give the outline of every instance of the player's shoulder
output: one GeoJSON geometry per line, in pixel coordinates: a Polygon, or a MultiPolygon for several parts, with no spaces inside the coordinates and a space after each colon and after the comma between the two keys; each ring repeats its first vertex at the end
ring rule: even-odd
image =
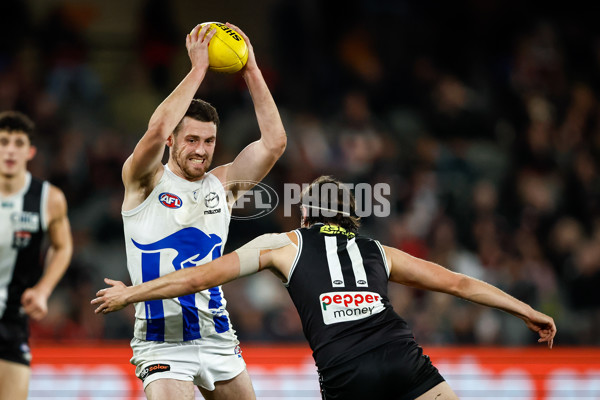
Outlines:
{"type": "Polygon", "coordinates": [[[132,153],[124,163],[122,168],[121,175],[122,182],[126,190],[141,190],[145,192],[155,187],[160,181],[165,174],[165,164],[159,163],[155,168],[150,170],[143,174],[136,174],[134,170],[133,161],[133,155],[132,153]]]}
{"type": "Polygon", "coordinates": [[[294,230],[292,231],[281,233],[281,235],[285,235],[290,242],[297,246],[299,241],[298,236],[297,230],[294,230]]]}
{"type": "Polygon", "coordinates": [[[256,238],[255,240],[262,243],[266,244],[271,248],[278,248],[286,246],[290,244],[298,245],[298,237],[294,230],[289,232],[273,233],[266,233],[256,238]]]}
{"type": "Polygon", "coordinates": [[[229,164],[224,164],[216,167],[207,172],[206,175],[210,175],[216,178],[220,181],[223,186],[226,186],[227,182],[227,174],[231,163],[227,163],[229,164]]]}
{"type": "Polygon", "coordinates": [[[49,181],[33,175],[31,175],[30,185],[28,191],[33,189],[40,192],[43,197],[44,195],[43,191],[47,191],[46,195],[49,202],[66,202],[66,198],[63,190],[49,181]]]}
{"type": "Polygon", "coordinates": [[[355,235],[355,240],[360,242],[371,243],[380,243],[379,240],[376,239],[370,236],[365,235],[356,233],[358,234],[355,235]]]}
{"type": "Polygon", "coordinates": [[[55,185],[48,183],[48,206],[50,210],[55,208],[60,209],[66,209],[67,205],[67,200],[65,195],[62,189],[55,185]]]}

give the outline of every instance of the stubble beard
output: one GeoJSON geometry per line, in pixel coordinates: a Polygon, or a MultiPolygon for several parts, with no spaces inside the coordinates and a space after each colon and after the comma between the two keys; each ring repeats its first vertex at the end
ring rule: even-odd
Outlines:
{"type": "Polygon", "coordinates": [[[204,176],[204,175],[208,170],[212,162],[212,158],[207,155],[204,159],[204,163],[202,168],[200,171],[194,168],[190,168],[188,158],[188,156],[183,154],[179,149],[174,147],[173,149],[174,153],[174,160],[184,175],[186,179],[191,180],[196,180],[204,176]]]}

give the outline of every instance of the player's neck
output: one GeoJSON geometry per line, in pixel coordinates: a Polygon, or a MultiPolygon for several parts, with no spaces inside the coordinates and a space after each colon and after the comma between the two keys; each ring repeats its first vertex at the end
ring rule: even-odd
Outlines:
{"type": "Polygon", "coordinates": [[[317,222],[310,225],[307,223],[303,221],[302,220],[301,227],[302,228],[311,228],[314,226],[319,224],[327,226],[332,226],[340,228],[342,227],[338,224],[329,222],[317,222]]]}
{"type": "Polygon", "coordinates": [[[8,176],[0,174],[0,195],[7,197],[12,195],[18,192],[22,189],[26,182],[27,171],[26,170],[14,175],[8,176]]]}

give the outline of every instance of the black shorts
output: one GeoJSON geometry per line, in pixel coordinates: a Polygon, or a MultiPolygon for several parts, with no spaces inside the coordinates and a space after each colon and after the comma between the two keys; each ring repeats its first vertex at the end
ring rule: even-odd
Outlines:
{"type": "Polygon", "coordinates": [[[423,354],[422,348],[412,339],[407,339],[386,344],[370,351],[343,364],[320,371],[319,375],[322,395],[323,400],[362,400],[367,399],[390,400],[413,400],[445,380],[433,365],[428,356],[423,354]]]}
{"type": "Polygon", "coordinates": [[[24,318],[10,319],[4,318],[0,320],[0,359],[18,363],[28,366],[30,366],[31,354],[28,342],[28,337],[29,333],[27,320],[24,318]]]}

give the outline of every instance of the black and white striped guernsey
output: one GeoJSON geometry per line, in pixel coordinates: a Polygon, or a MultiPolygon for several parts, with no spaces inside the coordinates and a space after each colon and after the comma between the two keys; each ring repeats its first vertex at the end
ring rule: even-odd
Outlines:
{"type": "Polygon", "coordinates": [[[26,289],[35,285],[39,280],[43,272],[42,251],[43,240],[47,225],[47,219],[45,213],[49,187],[49,183],[32,177],[30,173],[27,173],[24,187],[16,194],[6,197],[0,195],[0,320],[20,320],[26,324],[26,316],[21,310],[21,296],[26,289]]]}
{"type": "Polygon", "coordinates": [[[304,333],[313,351],[313,355],[319,370],[335,366],[392,341],[413,336],[406,322],[394,312],[388,298],[388,285],[389,271],[383,249],[378,241],[365,237],[357,236],[337,226],[317,224],[309,228],[303,228],[295,231],[298,236],[298,252],[290,273],[287,288],[300,316],[303,326],[304,333]]]}

